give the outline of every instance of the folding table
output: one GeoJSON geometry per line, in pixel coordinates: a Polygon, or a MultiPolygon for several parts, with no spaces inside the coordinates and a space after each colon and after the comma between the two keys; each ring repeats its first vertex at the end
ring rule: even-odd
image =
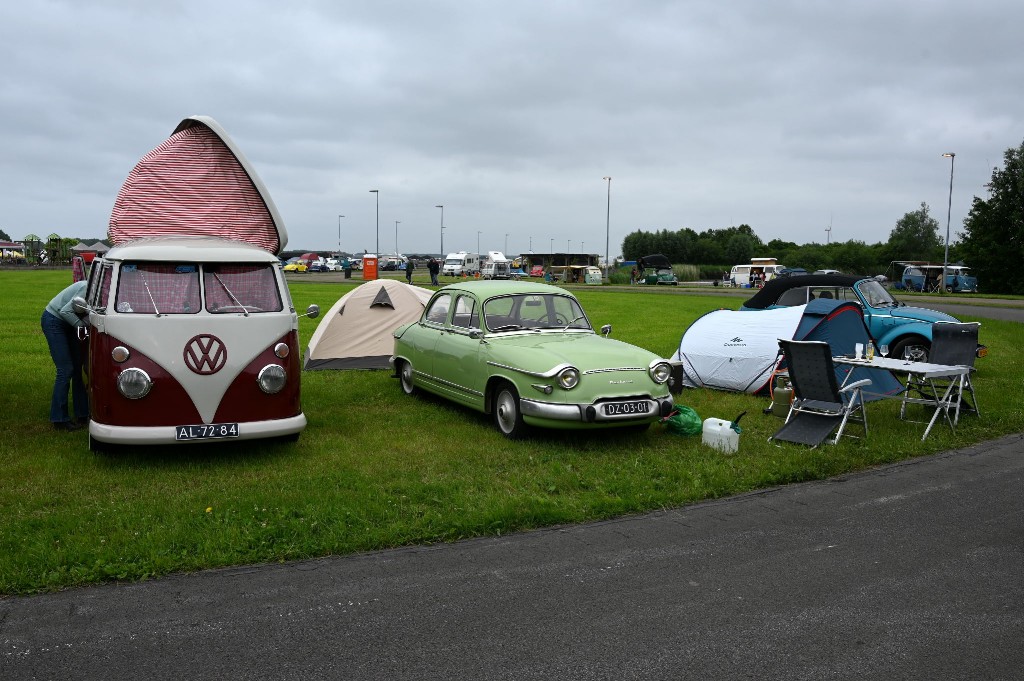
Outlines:
{"type": "Polygon", "coordinates": [[[922,392],[920,397],[910,397],[909,386],[894,399],[901,399],[900,418],[905,419],[906,404],[921,404],[934,406],[935,409],[921,439],[925,440],[941,412],[954,432],[959,416],[965,380],[971,370],[969,366],[931,364],[926,362],[913,362],[901,359],[876,356],[871,361],[840,356],[832,358],[835,364],[854,366],[864,366],[906,373],[909,379],[911,375],[917,376],[931,388],[931,394],[922,392]],[[940,387],[933,382],[941,377],[950,381],[940,396],[940,387]]]}

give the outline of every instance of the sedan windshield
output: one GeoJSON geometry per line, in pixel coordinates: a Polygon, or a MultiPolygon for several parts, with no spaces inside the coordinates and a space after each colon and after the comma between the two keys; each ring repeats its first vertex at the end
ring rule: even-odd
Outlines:
{"type": "Polygon", "coordinates": [[[573,329],[592,330],[589,322],[575,298],[570,296],[555,294],[517,294],[492,298],[485,302],[483,308],[487,329],[494,332],[527,329],[573,329]]]}

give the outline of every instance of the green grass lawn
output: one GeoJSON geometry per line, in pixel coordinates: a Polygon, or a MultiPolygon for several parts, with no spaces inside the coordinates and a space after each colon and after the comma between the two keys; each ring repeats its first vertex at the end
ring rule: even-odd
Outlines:
{"type": "MultiPolygon", "coordinates": [[[[128,449],[109,456],[89,453],[86,432],[56,433],[48,423],[48,407],[54,372],[38,322],[45,303],[71,280],[70,271],[7,271],[0,271],[6,301],[0,319],[4,388],[0,393],[5,426],[0,432],[0,594],[28,593],[117,579],[136,580],[174,572],[239,564],[280,561],[460,539],[665,508],[768,486],[824,477],[965,445],[1024,429],[1022,370],[1013,352],[1020,324],[983,320],[982,340],[990,349],[975,378],[984,416],[965,416],[955,434],[940,423],[922,444],[923,426],[899,422],[897,402],[869,404],[870,437],[815,449],[766,442],[782,420],[762,413],[767,399],[708,390],[686,390],[679,399],[702,417],[732,418],[746,410],[738,454],[724,455],[655,425],[644,435],[543,432],[521,443],[504,440],[486,417],[428,396],[405,397],[387,371],[313,372],[303,375],[303,405],[310,424],[296,444],[248,443],[128,449]]],[[[576,290],[594,325],[613,323],[613,336],[667,357],[675,350],[684,329],[698,316],[716,307],[738,307],[743,299],[604,288],[576,290]]],[[[313,275],[291,283],[297,309],[317,302],[324,311],[354,284],[321,283],[313,275]]],[[[307,342],[319,320],[301,320],[301,342],[307,342]]],[[[416,283],[427,283],[426,273],[417,271],[416,283]]]]}

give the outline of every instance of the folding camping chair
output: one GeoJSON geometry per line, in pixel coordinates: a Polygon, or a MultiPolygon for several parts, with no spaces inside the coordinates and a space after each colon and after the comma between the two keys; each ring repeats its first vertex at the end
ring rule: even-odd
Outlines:
{"type": "Polygon", "coordinates": [[[861,388],[872,383],[870,379],[862,379],[840,387],[837,381],[830,345],[820,341],[800,341],[779,339],[779,345],[785,357],[794,396],[785,424],[768,440],[782,440],[816,447],[835,430],[835,436],[830,443],[835,445],[842,435],[848,420],[862,424],[865,439],[868,429],[863,397],[861,388]]]}
{"type": "MultiPolygon", "coordinates": [[[[970,367],[970,372],[964,376],[962,394],[952,399],[961,401],[961,409],[968,410],[980,415],[971,378],[977,353],[980,323],[935,322],[932,326],[932,342],[927,361],[931,364],[970,367]]],[[[908,376],[905,394],[913,391],[919,394],[927,393],[929,397],[935,397],[946,389],[951,379],[934,379],[926,381],[908,376]]],[[[903,408],[900,416],[904,414],[903,408]]]]}

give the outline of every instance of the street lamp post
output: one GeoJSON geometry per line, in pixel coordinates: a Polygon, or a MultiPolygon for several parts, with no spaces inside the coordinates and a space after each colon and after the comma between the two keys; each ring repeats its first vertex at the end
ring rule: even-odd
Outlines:
{"type": "Polygon", "coordinates": [[[443,244],[444,220],[444,205],[437,205],[434,207],[441,208],[440,245],[440,254],[443,259],[445,255],[443,244]]]}
{"type": "Polygon", "coordinates": [[[376,254],[379,258],[380,253],[379,244],[379,190],[376,189],[368,191],[375,194],[376,204],[376,254]]]}
{"type": "Polygon", "coordinates": [[[479,257],[480,251],[480,236],[483,232],[478,230],[477,235],[478,235],[477,242],[477,254],[479,257]]]}
{"type": "Polygon", "coordinates": [[[550,239],[549,252],[552,253],[553,253],[553,238],[550,239]]]}
{"type": "Polygon", "coordinates": [[[951,159],[950,174],[949,197],[947,211],[947,224],[943,270],[941,286],[941,291],[945,290],[947,285],[946,281],[949,258],[950,223],[951,205],[951,201],[953,182],[953,174],[955,159],[955,153],[951,152],[942,154],[942,157],[947,157],[951,159]]]}
{"type": "Polygon", "coordinates": [[[395,228],[395,253],[396,257],[399,253],[398,242],[398,226],[401,222],[396,220],[395,223],[396,227],[395,228]]]}
{"type": "Polygon", "coordinates": [[[609,279],[609,252],[610,230],[610,192],[611,176],[606,176],[602,178],[607,181],[606,221],[606,252],[604,276],[605,283],[607,283],[609,279]]]}
{"type": "Polygon", "coordinates": [[[508,240],[509,234],[505,233],[504,253],[507,258],[508,250],[508,240]]]}
{"type": "Polygon", "coordinates": [[[341,219],[346,216],[338,214],[338,256],[341,257],[341,219]]]}

